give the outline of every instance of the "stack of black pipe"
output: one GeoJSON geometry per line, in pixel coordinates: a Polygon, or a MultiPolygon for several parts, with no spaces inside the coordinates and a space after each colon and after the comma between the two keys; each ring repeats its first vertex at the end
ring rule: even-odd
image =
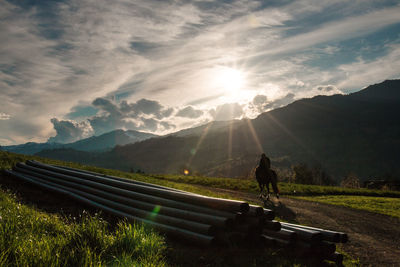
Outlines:
{"type": "Polygon", "coordinates": [[[25,163],[19,163],[10,171],[5,171],[10,175],[49,190],[59,193],[116,216],[125,218],[131,221],[142,222],[149,224],[169,235],[176,238],[201,245],[222,244],[247,240],[260,241],[267,245],[277,245],[294,247],[315,252],[327,259],[341,261],[341,255],[335,252],[336,247],[333,242],[347,242],[347,234],[274,221],[274,211],[239,201],[208,197],[175,189],[142,182],[65,167],[45,164],[35,161],[29,161],[25,163]]]}
{"type": "Polygon", "coordinates": [[[306,255],[315,256],[323,259],[327,259],[335,262],[339,265],[341,265],[343,260],[343,255],[337,252],[336,251],[336,243],[345,243],[349,240],[347,234],[340,232],[331,231],[323,229],[312,227],[288,223],[281,222],[281,230],[274,232],[265,229],[260,239],[266,244],[278,245],[284,247],[290,248],[301,254],[306,255]]]}

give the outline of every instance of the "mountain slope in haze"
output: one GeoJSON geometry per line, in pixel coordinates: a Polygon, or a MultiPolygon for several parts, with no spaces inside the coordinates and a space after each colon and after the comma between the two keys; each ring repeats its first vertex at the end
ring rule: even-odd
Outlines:
{"type": "Polygon", "coordinates": [[[227,128],[231,128],[234,129],[242,122],[239,120],[233,120],[229,121],[215,121],[199,126],[182,130],[179,131],[168,135],[167,136],[185,137],[192,136],[201,136],[204,134],[214,133],[226,131],[227,128]]]}
{"type": "Polygon", "coordinates": [[[0,148],[1,150],[6,151],[12,152],[20,154],[33,155],[43,150],[62,148],[64,144],[58,143],[43,143],[29,142],[27,143],[18,145],[2,146],[0,148]]]}
{"type": "Polygon", "coordinates": [[[118,145],[124,145],[133,143],[145,140],[150,138],[157,137],[157,135],[137,131],[129,130],[124,130],[118,129],[120,130],[115,130],[108,133],[103,134],[99,136],[94,136],[74,142],[65,146],[65,148],[70,148],[78,150],[87,151],[97,151],[108,150],[118,145]]]}
{"type": "Polygon", "coordinates": [[[44,150],[63,149],[73,149],[81,151],[104,151],[109,150],[118,145],[124,145],[141,141],[158,136],[153,134],[130,130],[125,131],[123,130],[115,130],[98,136],[94,136],[87,138],[71,143],[66,144],[56,143],[38,143],[30,142],[25,144],[10,146],[5,146],[1,147],[2,150],[16,153],[33,155],[40,152],[44,150]]]}
{"type": "MultiPolygon", "coordinates": [[[[74,159],[84,163],[125,170],[136,168],[152,173],[182,173],[184,168],[194,173],[215,176],[229,176],[233,177],[248,176],[257,164],[262,151],[272,158],[272,165],[276,168],[290,168],[292,164],[303,163],[320,166],[339,180],[351,171],[363,179],[378,177],[387,174],[400,177],[400,116],[400,80],[391,80],[368,87],[358,92],[347,95],[320,96],[296,101],[284,107],[261,114],[255,119],[236,121],[233,128],[228,122],[225,127],[220,125],[217,131],[198,131],[206,134],[192,134],[180,136],[171,136],[156,138],[116,148],[106,153],[83,155],[74,159]]],[[[49,157],[74,160],[68,153],[55,150],[39,154],[49,157]]]]}

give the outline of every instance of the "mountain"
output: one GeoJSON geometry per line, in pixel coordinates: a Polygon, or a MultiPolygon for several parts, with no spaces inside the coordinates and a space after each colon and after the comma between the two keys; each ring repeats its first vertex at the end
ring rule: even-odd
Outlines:
{"type": "Polygon", "coordinates": [[[225,131],[228,127],[235,129],[241,122],[240,120],[234,120],[230,121],[215,121],[199,126],[182,130],[179,131],[168,135],[167,136],[187,137],[188,136],[200,136],[204,134],[204,133],[208,134],[211,133],[221,132],[225,131]]]}
{"type": "Polygon", "coordinates": [[[263,151],[272,158],[272,167],[281,169],[290,168],[293,164],[304,163],[321,167],[338,180],[352,171],[362,179],[381,177],[386,174],[400,178],[400,116],[400,80],[391,80],[368,87],[358,92],[347,95],[319,96],[296,101],[284,107],[261,114],[256,119],[219,123],[214,123],[218,126],[212,131],[206,131],[207,127],[212,129],[212,124],[165,137],[155,138],[124,146],[103,153],[68,156],[72,152],[58,150],[42,152],[38,155],[69,160],[73,160],[85,163],[124,170],[139,169],[149,173],[183,173],[184,168],[196,174],[237,177],[248,176],[257,164],[260,155],[263,151]]]}
{"type": "Polygon", "coordinates": [[[133,143],[145,140],[150,138],[157,137],[157,135],[137,131],[129,130],[124,131],[120,129],[119,130],[115,130],[108,133],[103,134],[99,136],[94,136],[84,139],[75,142],[64,146],[66,148],[70,148],[83,151],[102,151],[111,149],[118,145],[124,145],[133,143]]]}
{"type": "Polygon", "coordinates": [[[53,149],[62,148],[64,144],[58,143],[44,143],[28,142],[28,143],[17,145],[6,146],[2,146],[1,145],[0,150],[12,152],[22,154],[32,155],[39,152],[43,150],[53,149]]]}
{"type": "Polygon", "coordinates": [[[40,152],[44,150],[63,149],[73,149],[81,151],[104,151],[109,150],[118,145],[124,145],[141,141],[158,136],[153,134],[130,130],[125,131],[119,129],[98,136],[94,136],[87,138],[71,143],[66,144],[56,143],[38,143],[30,142],[25,144],[9,146],[2,146],[1,149],[7,151],[23,154],[28,154],[32,155],[40,152]]]}

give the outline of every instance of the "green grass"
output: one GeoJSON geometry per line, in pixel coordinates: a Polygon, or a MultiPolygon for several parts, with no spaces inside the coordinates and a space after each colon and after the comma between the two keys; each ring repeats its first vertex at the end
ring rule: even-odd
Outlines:
{"type": "Polygon", "coordinates": [[[368,211],[387,215],[400,218],[400,198],[379,197],[363,196],[355,196],[333,195],[329,195],[325,196],[308,196],[296,197],[296,198],[318,202],[348,207],[355,209],[364,210],[368,211]]]}
{"type": "Polygon", "coordinates": [[[69,221],[54,214],[48,214],[18,203],[13,195],[7,192],[0,191],[0,266],[135,266],[162,266],[166,265],[164,261],[165,243],[163,238],[151,229],[142,225],[120,222],[114,230],[109,230],[108,223],[97,215],[91,216],[86,213],[76,220],[69,221]]]}
{"type": "MultiPolygon", "coordinates": [[[[389,191],[365,189],[366,188],[357,189],[353,189],[334,186],[327,186],[309,185],[289,183],[279,183],[278,185],[282,195],[298,196],[305,195],[354,195],[377,196],[396,197],[400,197],[400,192],[396,191],[389,191]]],[[[183,183],[207,186],[212,187],[258,193],[259,192],[258,185],[255,179],[216,178],[214,177],[189,176],[169,175],[153,175],[157,180],[161,180],[179,183],[183,183]]]]}

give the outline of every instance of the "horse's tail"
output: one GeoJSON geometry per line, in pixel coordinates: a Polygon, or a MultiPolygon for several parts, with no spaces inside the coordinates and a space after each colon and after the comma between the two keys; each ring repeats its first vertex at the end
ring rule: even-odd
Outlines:
{"type": "Polygon", "coordinates": [[[273,189],[275,193],[275,194],[279,194],[279,189],[277,185],[277,175],[275,171],[273,170],[271,170],[271,182],[273,189]]]}

